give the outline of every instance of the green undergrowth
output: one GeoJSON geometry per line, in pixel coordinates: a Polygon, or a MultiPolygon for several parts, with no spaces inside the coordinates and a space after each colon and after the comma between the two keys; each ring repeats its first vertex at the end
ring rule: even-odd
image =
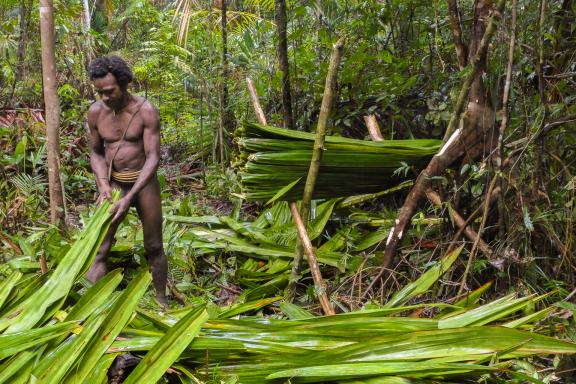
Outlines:
{"type": "MultiPolygon", "coordinates": [[[[417,278],[392,292],[382,306],[374,303],[355,309],[340,302],[337,316],[321,316],[317,311],[315,293],[304,274],[300,286],[308,285],[293,304],[287,301],[283,291],[288,282],[296,236],[286,203],[280,202],[266,208],[253,220],[245,221],[227,216],[189,216],[166,214],[164,235],[174,289],[186,303],[179,305],[173,297],[171,309],[165,312],[154,302],[150,276],[140,249],[141,235],[131,216],[120,230],[111,260],[118,267],[93,286],[83,278],[109,222],[106,203],[85,219],[84,227],[68,241],[58,236],[29,238],[24,253],[48,254],[48,271],[42,274],[36,257],[5,255],[11,260],[0,268],[0,382],[21,383],[106,383],[109,366],[119,354],[129,352],[142,359],[124,381],[128,383],[178,382],[187,383],[468,383],[559,382],[554,372],[564,364],[561,356],[576,353],[569,324],[560,318],[575,309],[569,302],[554,302],[552,294],[500,295],[490,300],[483,299],[491,288],[490,282],[459,299],[435,300],[429,294],[454,267],[463,252],[462,246],[423,268],[417,278]]],[[[366,258],[366,251],[386,238],[385,227],[366,230],[366,215],[356,224],[334,226],[333,221],[345,200],[340,199],[318,202],[308,229],[324,271],[330,280],[336,275],[353,276],[362,265],[379,262],[377,255],[366,258]]],[[[340,300],[334,288],[330,298],[336,305],[340,300]]]]}

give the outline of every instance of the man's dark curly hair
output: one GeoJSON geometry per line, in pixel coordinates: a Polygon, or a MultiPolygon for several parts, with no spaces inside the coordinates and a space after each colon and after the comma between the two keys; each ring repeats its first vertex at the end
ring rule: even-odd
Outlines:
{"type": "Polygon", "coordinates": [[[90,80],[92,80],[105,77],[108,73],[110,73],[115,76],[118,84],[124,90],[133,79],[133,73],[125,61],[121,58],[117,56],[107,56],[98,58],[91,62],[88,69],[90,80]]]}

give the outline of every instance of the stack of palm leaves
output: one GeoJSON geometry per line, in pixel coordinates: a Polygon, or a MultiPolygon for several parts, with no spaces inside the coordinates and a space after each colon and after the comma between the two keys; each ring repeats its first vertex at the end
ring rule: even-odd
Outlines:
{"type": "MultiPolygon", "coordinates": [[[[320,171],[316,184],[314,198],[325,198],[351,195],[381,191],[402,181],[402,177],[394,172],[401,167],[411,167],[420,168],[426,165],[430,157],[438,151],[441,141],[428,139],[373,142],[330,136],[326,138],[320,171]]],[[[312,155],[314,140],[314,134],[244,122],[242,127],[237,131],[240,136],[236,139],[240,149],[240,173],[244,197],[249,200],[267,200],[275,196],[282,188],[291,187],[282,197],[287,200],[297,200],[301,198],[312,155]]]]}

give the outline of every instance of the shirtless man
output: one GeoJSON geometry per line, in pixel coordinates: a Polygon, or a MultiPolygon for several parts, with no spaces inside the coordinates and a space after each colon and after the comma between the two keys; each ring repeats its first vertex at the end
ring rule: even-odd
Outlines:
{"type": "Polygon", "coordinates": [[[88,124],[90,132],[90,163],[95,176],[99,194],[97,204],[106,199],[111,200],[113,188],[121,191],[121,199],[111,208],[112,222],[109,230],[87,274],[88,279],[95,282],[107,273],[106,260],[117,229],[131,206],[135,206],[143,227],[144,246],[151,269],[158,302],[166,307],[167,260],[164,254],[162,236],[162,215],[159,183],[156,174],[160,158],[160,137],[159,116],[157,110],[144,98],[130,94],[127,87],[133,78],[132,72],[124,60],[115,56],[97,58],[89,66],[90,78],[101,100],[93,103],[88,112],[88,124]]]}

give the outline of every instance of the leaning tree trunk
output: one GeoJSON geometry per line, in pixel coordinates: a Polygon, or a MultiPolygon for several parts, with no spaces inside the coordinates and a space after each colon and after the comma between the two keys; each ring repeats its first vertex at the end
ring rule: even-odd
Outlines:
{"type": "Polygon", "coordinates": [[[275,16],[277,27],[277,35],[278,39],[277,52],[280,70],[282,73],[282,98],[284,122],[284,127],[286,128],[295,129],[292,107],[291,89],[289,67],[287,41],[287,23],[286,0],[275,0],[275,7],[276,11],[275,16]]]}
{"type": "Polygon", "coordinates": [[[57,92],[57,86],[55,56],[53,5],[52,0],[40,0],[40,19],[42,62],[43,84],[46,120],[48,173],[50,204],[50,219],[52,224],[57,224],[60,220],[64,218],[64,203],[62,186],[60,178],[59,163],[59,100],[57,92]]]}
{"type": "Polygon", "coordinates": [[[473,28],[469,52],[469,64],[472,68],[472,72],[466,79],[461,89],[444,138],[445,144],[438,154],[434,156],[424,171],[420,173],[401,209],[395,225],[390,232],[386,245],[383,267],[387,268],[393,260],[396,249],[409,222],[416,209],[418,202],[424,195],[430,183],[430,178],[440,174],[458,158],[465,154],[471,158],[487,152],[486,148],[496,143],[497,135],[494,131],[494,112],[481,78],[486,66],[486,59],[489,43],[497,28],[497,22],[500,18],[505,4],[505,0],[499,0],[496,6],[492,9],[490,0],[477,0],[475,3],[473,28]],[[487,27],[486,24],[491,10],[494,10],[487,27]],[[466,113],[462,116],[466,103],[467,107],[466,113]]]}

